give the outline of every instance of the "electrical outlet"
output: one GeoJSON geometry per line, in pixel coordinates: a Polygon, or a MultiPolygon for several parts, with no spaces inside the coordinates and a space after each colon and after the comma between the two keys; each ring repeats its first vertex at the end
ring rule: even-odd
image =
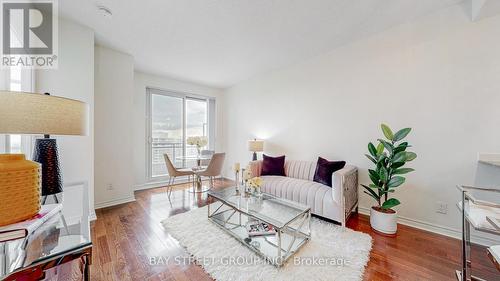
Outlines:
{"type": "Polygon", "coordinates": [[[436,204],[436,213],[445,214],[447,214],[448,208],[447,204],[443,202],[437,201],[436,204]]]}
{"type": "Polygon", "coordinates": [[[107,184],[107,188],[105,189],[110,190],[114,190],[113,184],[112,183],[108,183],[110,184],[107,184]]]}

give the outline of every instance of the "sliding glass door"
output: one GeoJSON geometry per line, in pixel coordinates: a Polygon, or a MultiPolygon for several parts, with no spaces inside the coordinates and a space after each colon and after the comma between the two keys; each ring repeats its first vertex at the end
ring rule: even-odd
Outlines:
{"type": "Polygon", "coordinates": [[[184,137],[183,104],[184,102],[182,98],[172,96],[157,94],[151,94],[151,104],[152,108],[151,113],[151,150],[152,154],[151,163],[151,177],[166,176],[167,172],[164,158],[164,154],[167,154],[176,167],[182,167],[182,161],[178,160],[178,157],[184,155],[184,149],[183,145],[184,137]]]}
{"type": "MultiPolygon", "coordinates": [[[[155,89],[147,89],[148,101],[148,168],[148,176],[150,180],[157,180],[168,175],[165,162],[164,154],[167,154],[174,166],[178,168],[189,168],[195,166],[195,161],[190,161],[183,159],[186,156],[192,156],[197,154],[196,147],[186,144],[186,138],[193,136],[205,136],[210,140],[210,131],[208,122],[209,116],[210,100],[206,98],[155,89]]],[[[213,142],[209,142],[207,147],[213,147],[213,142]]]]}
{"type": "MultiPolygon", "coordinates": [[[[185,131],[186,135],[186,139],[190,137],[199,136],[203,136],[208,137],[208,128],[207,124],[208,114],[208,110],[207,101],[198,99],[186,98],[185,110],[186,124],[185,131]]],[[[196,146],[188,145],[187,143],[185,144],[186,150],[186,155],[196,155],[197,151],[196,146]]],[[[185,163],[188,164],[195,164],[192,160],[191,163],[185,163]]]]}

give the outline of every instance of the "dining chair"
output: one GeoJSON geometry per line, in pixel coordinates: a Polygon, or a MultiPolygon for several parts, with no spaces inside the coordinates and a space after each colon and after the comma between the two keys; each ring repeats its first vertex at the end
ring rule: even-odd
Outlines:
{"type": "Polygon", "coordinates": [[[213,183],[213,178],[221,175],[224,162],[225,158],[225,153],[214,153],[206,169],[194,172],[197,176],[202,177],[208,177],[210,180],[210,187],[213,188],[214,181],[213,183]]]}
{"type": "MultiPolygon", "coordinates": [[[[214,156],[212,155],[216,152],[213,150],[201,150],[201,156],[214,156]]],[[[210,162],[210,159],[202,159],[201,162],[201,166],[206,168],[210,162]]]]}
{"type": "Polygon", "coordinates": [[[175,182],[175,178],[177,177],[184,176],[188,176],[188,182],[190,182],[193,186],[194,187],[192,179],[192,176],[194,181],[194,172],[190,169],[178,169],[174,166],[169,157],[167,154],[164,154],[165,164],[166,162],[167,169],[169,176],[169,180],[167,188],[167,193],[169,198],[172,191],[172,189],[175,182]]]}

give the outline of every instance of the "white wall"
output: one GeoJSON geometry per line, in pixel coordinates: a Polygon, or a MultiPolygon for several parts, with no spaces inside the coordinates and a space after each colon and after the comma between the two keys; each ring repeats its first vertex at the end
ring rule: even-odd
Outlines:
{"type": "Polygon", "coordinates": [[[146,88],[148,87],[198,95],[216,98],[217,123],[216,126],[216,151],[222,151],[223,144],[221,120],[222,120],[222,107],[221,90],[216,88],[208,87],[192,83],[181,81],[175,79],[148,74],[140,72],[135,72],[134,80],[133,131],[133,141],[134,153],[133,157],[134,169],[135,185],[137,189],[149,187],[146,175],[146,116],[146,88]]]}
{"type": "MultiPolygon", "coordinates": [[[[500,152],[499,109],[500,95],[500,16],[494,17],[471,23],[461,6],[454,6],[434,14],[339,48],[329,53],[281,70],[254,77],[227,90],[224,95],[225,110],[224,123],[225,147],[229,156],[226,173],[233,162],[250,160],[251,155],[246,149],[246,141],[254,137],[266,139],[265,151],[272,155],[286,154],[287,158],[316,160],[319,155],[331,159],[343,159],[360,168],[360,183],[369,183],[366,171],[372,164],[364,156],[367,150],[367,143],[382,136],[379,125],[384,122],[395,128],[413,127],[409,139],[419,157],[410,165],[417,170],[408,176],[407,182],[395,195],[402,203],[397,209],[403,222],[450,235],[457,235],[460,223],[459,213],[454,204],[460,199],[455,185],[475,182],[477,152],[500,152]],[[435,201],[447,202],[448,215],[435,213],[435,201]]],[[[375,203],[360,190],[361,206],[366,210],[375,203]]]]}
{"type": "MultiPolygon", "coordinates": [[[[35,91],[41,93],[48,92],[53,95],[66,97],[83,101],[89,105],[89,131],[87,136],[55,136],[58,143],[63,179],[66,184],[83,181],[88,182],[89,188],[90,208],[93,212],[94,154],[94,128],[93,124],[94,100],[94,34],[92,30],[67,20],[59,19],[59,45],[58,68],[53,70],[37,70],[35,74],[35,91]]],[[[82,198],[70,198],[74,195],[69,194],[63,199],[67,202],[78,200],[82,198]]],[[[66,208],[72,204],[64,204],[66,208]]]]}
{"type": "Polygon", "coordinates": [[[133,83],[134,77],[132,56],[100,46],[95,46],[95,53],[95,170],[95,207],[99,208],[135,200],[133,193],[133,144],[132,140],[133,126],[133,83]]]}

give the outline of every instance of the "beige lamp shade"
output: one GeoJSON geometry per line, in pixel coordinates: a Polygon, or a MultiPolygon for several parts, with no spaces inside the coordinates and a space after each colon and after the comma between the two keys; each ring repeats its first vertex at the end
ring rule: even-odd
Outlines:
{"type": "Polygon", "coordinates": [[[263,150],[264,145],[264,141],[263,140],[259,140],[253,139],[255,140],[249,140],[248,143],[248,150],[254,152],[262,152],[263,150]]]}
{"type": "Polygon", "coordinates": [[[60,97],[41,94],[18,92],[0,91],[0,133],[15,134],[36,134],[59,135],[87,135],[87,118],[88,111],[87,106],[84,102],[60,97]]]}

